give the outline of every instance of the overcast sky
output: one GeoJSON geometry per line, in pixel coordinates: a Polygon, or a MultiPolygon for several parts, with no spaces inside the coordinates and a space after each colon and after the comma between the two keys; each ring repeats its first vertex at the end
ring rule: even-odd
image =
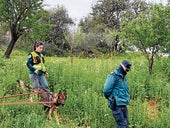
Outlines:
{"type": "MultiPolygon", "coordinates": [[[[93,4],[96,4],[94,3],[98,0],[44,0],[44,4],[47,6],[44,8],[54,8],[58,5],[63,5],[67,10],[70,17],[74,19],[73,20],[77,23],[79,22],[80,18],[85,17],[91,12],[91,8],[93,4]]],[[[152,2],[161,3],[159,2],[166,4],[167,2],[167,0],[145,0],[148,1],[152,2]]]]}

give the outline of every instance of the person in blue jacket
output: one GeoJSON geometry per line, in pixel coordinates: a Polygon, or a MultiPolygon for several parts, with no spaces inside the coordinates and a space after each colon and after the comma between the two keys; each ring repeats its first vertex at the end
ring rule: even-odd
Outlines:
{"type": "Polygon", "coordinates": [[[43,42],[41,41],[36,41],[33,47],[33,51],[30,53],[29,54],[27,61],[27,66],[29,70],[29,77],[34,87],[34,92],[40,91],[38,90],[41,88],[42,88],[48,91],[49,90],[48,88],[48,84],[46,79],[45,76],[48,76],[48,72],[46,70],[45,64],[44,66],[45,61],[44,57],[42,53],[43,49],[43,42]]]}
{"type": "Polygon", "coordinates": [[[104,85],[103,93],[106,99],[108,99],[108,105],[111,110],[112,110],[113,118],[114,116],[116,123],[117,121],[117,127],[115,128],[127,128],[128,126],[128,114],[127,105],[128,105],[130,100],[130,96],[128,86],[126,79],[126,74],[130,71],[131,67],[131,63],[129,61],[125,60],[123,60],[119,67],[110,74],[107,77],[106,81],[104,85]]]}

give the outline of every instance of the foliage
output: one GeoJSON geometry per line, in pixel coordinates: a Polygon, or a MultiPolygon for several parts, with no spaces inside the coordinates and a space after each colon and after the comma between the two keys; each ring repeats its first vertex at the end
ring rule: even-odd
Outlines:
{"type": "MultiPolygon", "coordinates": [[[[27,22],[24,21],[32,21],[33,13],[34,15],[37,11],[37,9],[40,9],[40,5],[42,4],[42,1],[38,0],[31,1],[31,0],[26,1],[16,0],[18,1],[14,0],[9,0],[5,1],[2,1],[1,4],[1,12],[2,16],[1,14],[0,21],[3,22],[7,22],[12,25],[12,23],[19,23],[19,20],[23,21],[20,23],[26,27],[27,22]],[[28,13],[30,17],[27,17],[25,14],[24,16],[25,12],[27,15],[28,13]]],[[[18,30],[22,29],[23,26],[18,26],[18,30]]],[[[30,25],[32,25],[31,23],[33,22],[30,22],[30,25]]]]}
{"type": "MultiPolygon", "coordinates": [[[[49,55],[68,56],[73,54],[80,57],[99,57],[104,53],[114,57],[118,54],[127,51],[127,49],[132,52],[131,47],[139,48],[138,38],[136,42],[132,41],[132,36],[128,36],[132,30],[135,36],[139,36],[145,42],[154,44],[158,42],[162,41],[161,46],[159,43],[159,50],[157,50],[151,47],[151,50],[155,50],[161,52],[169,52],[170,50],[169,34],[169,25],[168,21],[169,17],[169,8],[163,9],[165,8],[163,5],[159,7],[153,6],[149,3],[146,3],[145,0],[136,0],[132,1],[128,0],[98,0],[92,7],[92,12],[86,17],[81,19],[81,20],[76,31],[72,31],[71,27],[74,25],[73,19],[70,18],[66,9],[62,6],[58,6],[55,8],[50,10],[46,10],[42,9],[42,0],[30,0],[26,1],[16,0],[8,0],[0,3],[1,8],[0,15],[1,30],[0,31],[0,44],[3,44],[3,49],[10,41],[7,51],[4,53],[8,55],[14,46],[15,45],[19,49],[30,51],[32,48],[32,44],[37,40],[41,40],[45,42],[45,54],[49,55]],[[12,36],[12,38],[5,39],[5,33],[10,29],[16,31],[12,36]],[[125,40],[119,40],[122,32],[125,40]],[[133,26],[137,26],[137,32],[135,32],[133,26]],[[145,36],[152,37],[145,39],[145,36]],[[162,25],[167,22],[167,26],[162,25]],[[143,36],[137,33],[143,33],[143,36]],[[143,27],[139,27],[141,23],[143,27]],[[13,24],[14,27],[9,27],[13,24]],[[20,33],[18,38],[17,33],[20,33]],[[16,38],[18,43],[16,45],[16,38]],[[160,34],[163,37],[159,37],[160,34]],[[132,43],[126,43],[130,41],[132,43]],[[5,19],[6,18],[12,18],[10,19],[5,19]],[[154,37],[156,34],[156,38],[154,37]]],[[[149,53],[147,57],[152,58],[149,53]]],[[[148,66],[152,67],[152,63],[148,66]]],[[[149,59],[150,63],[152,61],[149,59]]],[[[149,47],[145,45],[147,48],[149,47]]]]}
{"type": "Polygon", "coordinates": [[[0,26],[0,50],[5,49],[3,47],[7,45],[8,40],[5,35],[4,29],[6,28],[4,27],[5,25],[2,26],[0,26]]]}
{"type": "Polygon", "coordinates": [[[16,44],[16,48],[28,51],[31,51],[33,46],[33,43],[38,40],[40,40],[45,41],[49,35],[50,29],[51,31],[53,26],[50,22],[50,12],[49,12],[45,10],[42,9],[40,10],[35,14],[34,19],[35,23],[34,21],[34,26],[32,27],[30,31],[25,32],[18,41],[20,43],[16,44]]]}
{"type": "MultiPolygon", "coordinates": [[[[73,51],[75,55],[77,54],[81,57],[96,57],[98,56],[97,53],[100,53],[98,52],[100,47],[98,45],[98,39],[95,38],[96,35],[94,33],[90,33],[86,34],[81,32],[76,32],[73,37],[72,41],[74,46],[73,51]]],[[[102,52],[102,49],[104,52],[104,48],[103,50],[102,48],[100,52],[102,52]]]]}
{"type": "Polygon", "coordinates": [[[88,29],[89,29],[94,32],[99,33],[97,32],[102,32],[106,31],[104,29],[107,28],[114,29],[118,29],[119,27],[119,26],[121,19],[120,19],[123,15],[123,11],[124,13],[127,8],[129,3],[129,1],[119,0],[120,1],[116,0],[100,0],[102,1],[97,1],[97,3],[92,7],[92,11],[91,15],[92,17],[92,21],[90,21],[95,23],[94,26],[89,27],[88,29]],[[102,31],[102,29],[99,29],[99,31],[94,31],[96,27],[97,26],[100,25],[104,26],[102,31]]]}
{"type": "MultiPolygon", "coordinates": [[[[107,102],[102,93],[103,86],[107,75],[116,68],[123,59],[127,59],[133,64],[132,71],[127,75],[127,79],[131,96],[131,101],[129,107],[129,116],[130,128],[136,128],[145,127],[164,128],[169,126],[169,122],[168,118],[170,113],[169,108],[170,95],[169,70],[170,62],[169,58],[163,57],[156,60],[157,65],[155,65],[154,70],[155,71],[153,76],[149,76],[147,73],[147,62],[141,53],[129,53],[120,55],[115,60],[102,58],[94,59],[82,59],[74,58],[74,62],[70,64],[70,57],[64,58],[46,57],[46,63],[49,74],[47,78],[50,87],[53,87],[55,93],[56,92],[61,89],[66,88],[68,94],[68,98],[64,107],[59,107],[59,111],[58,114],[61,125],[59,127],[64,128],[88,127],[95,128],[106,128],[115,127],[115,123],[110,110],[107,106],[107,102]],[[159,117],[147,118],[147,103],[148,99],[159,100],[157,107],[159,111],[159,117]]],[[[15,127],[19,128],[28,127],[39,128],[58,127],[56,123],[55,120],[49,121],[47,119],[41,105],[15,105],[9,106],[0,107],[0,121],[1,119],[0,127],[15,127]]],[[[2,68],[0,70],[0,94],[2,95],[4,91],[12,86],[17,85],[16,80],[21,79],[28,85],[30,85],[30,81],[28,77],[28,69],[26,68],[25,61],[27,57],[26,53],[19,51],[14,51],[12,57],[9,59],[0,58],[0,64],[2,68]]],[[[9,101],[28,101],[27,96],[22,98],[16,98],[9,101]]],[[[5,99],[1,102],[7,102],[5,99]]],[[[33,97],[34,100],[37,97],[33,97]]]]}
{"type": "Polygon", "coordinates": [[[50,12],[47,11],[43,9],[40,10],[35,14],[34,19],[35,17],[35,22],[34,26],[33,26],[31,31],[29,31],[29,36],[30,34],[29,38],[31,38],[33,40],[46,40],[48,38],[49,34],[49,33],[51,30],[53,26],[50,21],[50,12]]]}
{"type": "Polygon", "coordinates": [[[39,16],[34,17],[40,10],[41,12],[42,6],[42,0],[29,0],[25,1],[21,0],[7,0],[5,1],[1,1],[0,6],[0,23],[4,23],[8,25],[9,31],[11,35],[11,37],[10,42],[6,51],[5,54],[6,57],[9,57],[13,49],[15,44],[20,37],[25,31],[29,31],[30,30],[35,26],[37,26],[37,20],[41,20],[36,18],[39,16]]]}
{"type": "Polygon", "coordinates": [[[80,21],[79,25],[83,31],[83,32],[88,33],[95,33],[96,38],[98,38],[98,41],[100,47],[100,42],[99,40],[103,40],[104,42],[109,48],[108,52],[110,52],[114,51],[114,55],[116,56],[116,53],[117,51],[122,52],[122,47],[124,46],[124,42],[121,42],[120,39],[119,40],[121,30],[120,25],[123,19],[122,17],[125,17],[127,21],[129,21],[138,16],[138,13],[146,10],[147,7],[148,9],[149,4],[142,0],[137,0],[133,1],[127,0],[98,0],[96,4],[92,7],[92,14],[91,12],[90,16],[86,17],[80,21]]]}
{"type": "Polygon", "coordinates": [[[141,0],[130,1],[128,0],[98,0],[96,4],[92,7],[92,13],[88,16],[83,19],[83,17],[80,21],[79,26],[82,28],[83,32],[87,33],[89,32],[100,33],[105,32],[105,29],[114,29],[119,30],[120,26],[120,24],[122,21],[122,17],[126,17],[126,21],[127,19],[129,21],[138,16],[138,13],[145,11],[150,5],[148,2],[148,5],[145,1],[141,0]]]}
{"type": "Polygon", "coordinates": [[[170,11],[168,6],[164,6],[161,4],[159,5],[155,5],[149,9],[145,12],[141,13],[138,17],[134,19],[130,22],[125,22],[122,26],[122,34],[125,41],[129,42],[129,45],[134,46],[135,46],[144,53],[148,61],[149,65],[148,64],[149,73],[152,74],[152,67],[155,55],[161,52],[165,53],[169,51],[169,40],[170,28],[169,30],[170,25],[168,20],[169,15],[169,11],[170,11]]]}
{"type": "Polygon", "coordinates": [[[46,40],[48,43],[48,47],[52,46],[51,47],[51,48],[53,47],[52,51],[56,54],[61,56],[64,55],[64,50],[70,50],[70,48],[69,43],[68,43],[65,35],[68,33],[69,29],[70,26],[74,24],[73,20],[69,17],[67,10],[62,6],[57,6],[57,8],[53,8],[55,9],[49,11],[50,13],[50,21],[53,26],[52,30],[49,32],[49,36],[46,39],[46,40]]]}

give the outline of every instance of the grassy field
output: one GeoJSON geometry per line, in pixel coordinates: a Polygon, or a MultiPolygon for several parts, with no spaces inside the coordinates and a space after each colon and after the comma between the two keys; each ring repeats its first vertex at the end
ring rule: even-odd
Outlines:
{"type": "MultiPolygon", "coordinates": [[[[170,125],[169,117],[170,113],[169,105],[170,101],[170,58],[156,58],[154,65],[154,74],[151,76],[148,75],[147,62],[145,58],[139,53],[129,53],[127,54],[120,55],[115,59],[104,59],[106,58],[87,59],[73,58],[73,63],[71,63],[71,58],[46,57],[46,65],[49,73],[49,77],[47,77],[48,83],[52,91],[57,92],[61,89],[66,89],[68,94],[68,98],[64,107],[60,107],[58,113],[61,126],[58,126],[54,120],[49,121],[44,113],[41,105],[13,105],[0,107],[0,128],[52,128],[56,127],[65,128],[112,128],[116,126],[110,110],[107,106],[107,102],[102,93],[103,86],[107,75],[115,69],[124,58],[130,60],[133,66],[131,72],[127,76],[131,97],[131,101],[128,107],[129,109],[129,118],[130,128],[168,128],[170,125]]],[[[32,86],[28,77],[28,70],[25,64],[27,59],[27,54],[19,51],[14,51],[10,59],[0,58],[0,95],[2,96],[7,89],[18,86],[16,80],[19,79],[23,80],[27,85],[32,86]]],[[[28,101],[28,96],[23,98],[16,98],[7,101],[28,101]]],[[[0,103],[7,102],[6,100],[1,100],[0,103]]],[[[1,51],[0,56],[2,56],[1,51]]]]}

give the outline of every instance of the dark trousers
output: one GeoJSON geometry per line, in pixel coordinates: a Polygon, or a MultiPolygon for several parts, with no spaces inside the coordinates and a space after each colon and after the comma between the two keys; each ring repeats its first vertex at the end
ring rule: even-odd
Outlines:
{"type": "Polygon", "coordinates": [[[116,128],[128,128],[128,111],[126,106],[119,106],[113,105],[115,106],[110,107],[112,111],[113,117],[114,117],[116,122],[117,122],[117,124],[116,128]]]}

